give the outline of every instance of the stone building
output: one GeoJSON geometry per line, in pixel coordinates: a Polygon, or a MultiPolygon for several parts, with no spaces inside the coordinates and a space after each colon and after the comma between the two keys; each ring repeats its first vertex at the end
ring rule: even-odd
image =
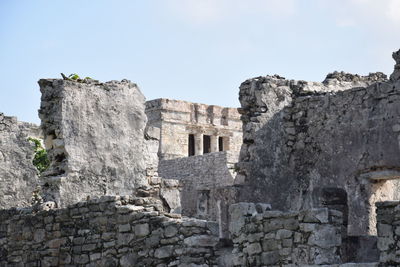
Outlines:
{"type": "Polygon", "coordinates": [[[327,76],[323,83],[288,80],[279,76],[267,76],[247,80],[240,86],[240,97],[243,113],[242,119],[244,124],[243,145],[238,165],[240,173],[246,177],[238,196],[238,201],[271,203],[273,209],[297,211],[323,207],[333,208],[342,212],[345,231],[343,236],[342,255],[349,257],[344,261],[373,261],[378,259],[375,203],[381,201],[400,200],[399,164],[400,160],[399,134],[400,128],[400,84],[399,75],[400,51],[393,54],[396,63],[395,70],[390,79],[381,73],[374,73],[364,76],[336,72],[327,76]]]}
{"type": "Polygon", "coordinates": [[[242,122],[237,108],[230,108],[166,99],[158,99],[146,102],[146,113],[148,117],[148,125],[160,129],[160,141],[159,152],[160,162],[158,168],[159,175],[164,178],[179,180],[182,186],[181,197],[182,215],[204,219],[222,221],[221,217],[227,217],[228,207],[221,202],[224,195],[219,189],[234,185],[236,176],[235,165],[238,161],[239,154],[242,143],[242,122]]]}
{"type": "Polygon", "coordinates": [[[34,145],[28,141],[29,137],[41,138],[41,132],[39,127],[31,123],[19,122],[16,117],[5,116],[3,113],[0,113],[0,208],[20,207],[29,206],[31,203],[32,193],[39,184],[38,177],[38,173],[32,162],[34,155],[34,145]]]}
{"type": "Polygon", "coordinates": [[[223,108],[170,100],[155,100],[147,103],[148,123],[145,114],[144,98],[137,86],[128,81],[100,83],[92,80],[79,81],[50,79],[41,80],[42,102],[40,113],[45,140],[51,163],[50,169],[38,178],[31,164],[32,150],[25,138],[32,133],[29,125],[19,123],[13,118],[0,115],[0,179],[3,194],[14,177],[24,191],[19,195],[15,187],[8,196],[15,197],[18,208],[8,208],[11,202],[0,202],[4,209],[0,210],[0,266],[159,266],[198,267],[215,266],[285,266],[368,267],[399,266],[400,170],[399,162],[400,104],[400,50],[392,55],[396,61],[395,70],[388,80],[381,72],[364,76],[341,73],[331,73],[323,83],[288,80],[276,75],[246,80],[240,87],[241,117],[243,124],[243,143],[235,148],[234,136],[240,135],[238,114],[224,116],[223,108]],[[55,201],[57,205],[29,206],[24,202],[38,180],[44,197],[55,201]],[[181,217],[171,205],[177,201],[177,181],[164,178],[177,178],[183,187],[182,211],[204,219],[181,217]],[[237,154],[240,145],[240,159],[234,168],[230,154],[237,154]],[[230,226],[228,235],[222,233],[227,220],[230,226]],[[231,238],[230,247],[222,246],[230,243],[220,238],[231,238]],[[234,178],[237,170],[242,179],[234,178]],[[229,118],[238,123],[229,124],[229,118]]]}
{"type": "Polygon", "coordinates": [[[229,108],[211,105],[200,104],[177,100],[163,99],[156,99],[146,102],[146,112],[148,119],[148,124],[152,126],[160,129],[160,141],[159,154],[160,160],[166,160],[204,154],[221,151],[239,152],[242,142],[242,125],[237,108],[229,108]]]}

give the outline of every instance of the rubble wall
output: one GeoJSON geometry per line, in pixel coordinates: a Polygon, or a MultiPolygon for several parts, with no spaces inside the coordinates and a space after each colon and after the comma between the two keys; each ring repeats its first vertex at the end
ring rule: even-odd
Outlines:
{"type": "Polygon", "coordinates": [[[299,212],[284,212],[267,210],[271,207],[265,204],[245,203],[239,203],[231,206],[230,209],[232,220],[230,224],[230,228],[234,245],[233,256],[234,266],[293,266],[335,264],[341,263],[340,247],[342,243],[341,235],[342,213],[338,211],[325,208],[311,210],[299,212]]]}
{"type": "Polygon", "coordinates": [[[159,174],[162,178],[179,180],[182,187],[181,197],[182,209],[182,214],[185,216],[196,217],[211,220],[218,220],[218,210],[217,205],[218,197],[217,188],[233,185],[235,176],[234,169],[234,164],[238,159],[238,155],[230,152],[214,152],[202,155],[168,160],[161,160],[159,166],[159,174]]]}
{"type": "Polygon", "coordinates": [[[400,259],[398,253],[400,249],[399,243],[400,237],[400,201],[389,201],[387,202],[383,202],[377,203],[377,219],[378,241],[378,248],[380,252],[380,260],[381,266],[400,266],[400,259]]]}
{"type": "Polygon", "coordinates": [[[132,198],[126,197],[113,197],[107,196],[98,199],[77,203],[67,208],[32,213],[13,210],[0,210],[0,266],[7,266],[168,266],[188,266],[193,263],[199,266],[216,266],[215,247],[218,241],[217,232],[218,227],[215,223],[192,219],[181,219],[176,215],[158,212],[151,207],[132,205],[132,198]]]}
{"type": "Polygon", "coordinates": [[[359,235],[376,234],[374,205],[376,201],[400,199],[399,181],[392,179],[398,177],[400,149],[399,145],[400,117],[400,85],[398,81],[388,80],[380,72],[365,77],[341,73],[333,73],[322,83],[287,80],[278,76],[261,77],[249,80],[241,85],[240,96],[244,134],[244,141],[238,166],[241,174],[245,176],[245,185],[240,195],[242,201],[271,203],[273,209],[298,210],[324,206],[320,192],[345,190],[339,201],[348,206],[349,235],[359,235]]]}
{"type": "Polygon", "coordinates": [[[28,123],[18,122],[16,118],[6,116],[0,112],[0,208],[22,207],[30,205],[33,192],[38,185],[38,174],[36,169],[32,162],[34,155],[34,145],[28,141],[28,136],[37,137],[41,136],[38,126],[28,123]]]}
{"type": "MultiPolygon", "coordinates": [[[[147,186],[148,182],[146,175],[147,161],[152,167],[157,160],[155,152],[153,157],[149,154],[154,148],[154,144],[148,147],[145,138],[145,128],[147,119],[144,110],[145,98],[135,84],[125,80],[120,82],[114,81],[102,83],[92,80],[85,82],[51,79],[43,79],[38,82],[42,93],[41,106],[39,113],[42,122],[41,126],[44,132],[45,144],[51,163],[50,169],[43,174],[43,189],[46,200],[52,200],[62,207],[94,196],[131,194],[136,187],[147,186]]],[[[157,142],[157,133],[148,135],[148,139],[157,142]]]]}

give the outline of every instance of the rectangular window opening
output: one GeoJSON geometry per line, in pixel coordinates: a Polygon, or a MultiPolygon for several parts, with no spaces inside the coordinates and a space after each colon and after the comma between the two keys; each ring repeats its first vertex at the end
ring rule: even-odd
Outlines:
{"type": "Polygon", "coordinates": [[[224,151],[223,141],[223,137],[219,137],[218,140],[218,147],[220,152],[223,151],[224,151]]]}
{"type": "Polygon", "coordinates": [[[211,151],[211,136],[207,135],[203,135],[203,154],[210,153],[211,151]]]}
{"type": "Polygon", "coordinates": [[[189,134],[188,145],[188,156],[194,156],[195,154],[195,138],[193,134],[189,134]]]}

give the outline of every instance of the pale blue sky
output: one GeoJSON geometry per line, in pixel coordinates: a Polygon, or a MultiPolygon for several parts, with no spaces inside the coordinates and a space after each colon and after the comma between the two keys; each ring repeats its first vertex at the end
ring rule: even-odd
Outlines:
{"type": "Polygon", "coordinates": [[[362,74],[380,70],[390,75],[394,64],[390,54],[400,48],[400,0],[128,0],[65,1],[59,0],[0,0],[0,112],[15,116],[20,120],[39,123],[37,112],[40,102],[40,94],[37,82],[40,78],[60,78],[60,71],[66,74],[75,73],[105,81],[127,78],[138,84],[148,100],[161,97],[226,106],[238,106],[238,86],[247,78],[275,73],[287,78],[322,81],[328,72],[339,70],[362,74]]]}

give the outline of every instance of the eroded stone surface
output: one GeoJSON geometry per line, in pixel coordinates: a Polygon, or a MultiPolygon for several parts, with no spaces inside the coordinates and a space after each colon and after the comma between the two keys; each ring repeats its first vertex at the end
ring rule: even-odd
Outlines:
{"type": "MultiPolygon", "coordinates": [[[[363,76],[338,72],[332,73],[321,83],[287,80],[276,75],[252,79],[242,83],[240,95],[244,135],[239,166],[240,175],[234,183],[217,161],[228,153],[220,152],[201,155],[207,149],[202,142],[203,134],[210,137],[210,153],[218,150],[217,136],[231,136],[237,145],[237,113],[218,107],[163,99],[149,102],[151,123],[145,128],[144,99],[137,87],[128,81],[101,83],[95,81],[41,80],[42,104],[40,112],[52,166],[45,174],[43,185],[47,200],[55,200],[59,206],[100,195],[135,194],[130,196],[106,196],[60,209],[51,201],[43,203],[42,211],[26,209],[0,210],[0,265],[57,266],[62,265],[107,266],[125,265],[176,266],[243,266],[378,266],[378,263],[341,263],[351,258],[345,253],[352,253],[347,232],[358,235],[373,234],[377,223],[381,266],[398,266],[399,202],[388,202],[378,205],[378,217],[376,221],[374,205],[377,201],[400,198],[398,182],[399,176],[400,88],[399,51],[392,55],[396,62],[395,70],[388,81],[381,72],[363,76]],[[173,158],[165,169],[169,177],[192,183],[197,193],[196,215],[205,210],[217,218],[220,224],[196,219],[181,219],[179,214],[160,211],[180,212],[179,189],[182,183],[172,179],[164,180],[157,176],[158,161],[157,150],[164,159],[173,158]],[[177,159],[188,152],[188,134],[195,134],[195,158],[177,159]],[[220,208],[238,200],[271,202],[272,207],[290,211],[271,210],[271,204],[241,202],[232,206],[229,213],[220,208]],[[219,238],[233,237],[234,249],[218,248],[219,238]],[[230,219],[230,234],[224,233],[224,224],[230,219]],[[174,133],[178,134],[178,147],[174,146],[174,133]],[[207,170],[195,170],[205,166],[207,170]]],[[[28,124],[19,124],[17,132],[23,136],[33,133],[28,124]]],[[[16,139],[12,133],[0,145],[16,139]]],[[[0,135],[5,128],[0,114],[0,135]]],[[[363,262],[367,259],[362,255],[353,258],[363,262]]],[[[356,253],[368,253],[369,248],[356,253]]],[[[5,157],[0,153],[0,163],[5,157]]]]}
{"type": "MultiPolygon", "coordinates": [[[[131,194],[135,188],[147,185],[146,170],[150,150],[146,145],[145,136],[146,116],[144,112],[144,97],[136,85],[126,80],[119,82],[113,81],[105,83],[82,83],[66,80],[42,79],[39,83],[42,94],[42,100],[39,114],[42,121],[42,128],[44,133],[46,149],[48,150],[51,163],[50,169],[44,174],[43,189],[47,199],[54,199],[61,207],[89,197],[104,195],[120,195],[131,194]]],[[[149,161],[154,163],[154,158],[149,161]]]]}
{"type": "Polygon", "coordinates": [[[231,206],[230,210],[232,217],[230,228],[234,245],[233,256],[234,266],[290,266],[290,264],[296,266],[334,264],[341,263],[340,247],[342,244],[341,232],[342,218],[343,215],[339,212],[330,212],[327,208],[315,209],[299,212],[286,212],[263,210],[257,211],[255,203],[239,203],[231,206]],[[326,214],[327,220],[321,219],[310,220],[310,218],[321,218],[321,214],[326,214]]]}
{"type": "Polygon", "coordinates": [[[171,160],[161,160],[159,167],[159,174],[164,178],[179,180],[182,185],[182,215],[212,220],[217,220],[218,215],[217,202],[220,198],[216,188],[233,185],[235,174],[233,167],[237,160],[237,154],[228,152],[215,152],[197,156],[173,159],[171,160]]]}
{"type": "Polygon", "coordinates": [[[394,71],[390,77],[390,78],[392,81],[396,81],[400,80],[400,50],[397,50],[399,51],[393,53],[392,56],[396,63],[394,71]]]}
{"type": "Polygon", "coordinates": [[[160,141],[159,156],[161,160],[166,160],[185,157],[189,156],[189,134],[193,135],[193,155],[201,155],[210,152],[224,151],[239,152],[242,142],[242,125],[237,108],[232,108],[201,104],[184,101],[167,99],[156,99],[146,102],[146,111],[149,121],[149,125],[160,130],[160,141]],[[210,141],[206,147],[204,145],[204,136],[208,136],[210,141]]]}
{"type": "Polygon", "coordinates": [[[377,203],[377,221],[378,243],[378,248],[380,252],[380,263],[384,266],[397,266],[400,264],[400,260],[398,255],[398,251],[400,250],[399,244],[400,236],[400,228],[399,224],[400,212],[400,201],[393,201],[391,202],[387,202],[377,203]]]}
{"type": "Polygon", "coordinates": [[[0,210],[0,266],[58,266],[62,265],[79,266],[192,266],[196,264],[200,266],[216,266],[216,245],[218,238],[213,231],[205,221],[185,218],[170,218],[170,214],[156,211],[153,206],[135,206],[135,198],[125,197],[113,197],[108,196],[76,204],[65,208],[35,213],[12,210],[0,210]]]}
{"type": "Polygon", "coordinates": [[[271,203],[274,209],[288,209],[297,210],[328,205],[339,206],[348,210],[349,235],[363,235],[376,233],[374,207],[376,201],[400,199],[398,176],[370,179],[366,179],[366,173],[380,171],[384,173],[399,169],[399,160],[400,150],[397,129],[400,119],[400,85],[395,80],[395,74],[389,82],[384,74],[378,73],[362,76],[336,72],[328,75],[323,83],[288,80],[278,76],[259,77],[245,81],[240,87],[244,141],[238,166],[240,173],[246,177],[245,185],[240,194],[240,200],[271,203]],[[339,199],[326,202],[319,194],[343,190],[344,194],[336,194],[339,199]]]}
{"type": "Polygon", "coordinates": [[[8,117],[0,112],[0,207],[5,208],[29,206],[31,203],[32,194],[38,185],[38,173],[32,162],[34,155],[34,145],[28,141],[28,136],[36,137],[40,137],[40,131],[38,126],[28,123],[20,122],[14,117],[8,117]]]}

